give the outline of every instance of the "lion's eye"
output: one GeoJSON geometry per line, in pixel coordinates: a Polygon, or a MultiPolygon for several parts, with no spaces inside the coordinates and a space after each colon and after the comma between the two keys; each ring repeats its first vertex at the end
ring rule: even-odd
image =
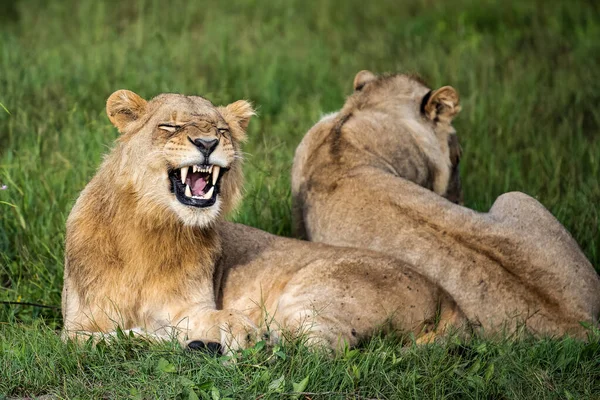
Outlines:
{"type": "Polygon", "coordinates": [[[221,134],[225,134],[229,132],[229,129],[225,128],[218,128],[218,132],[221,134]]]}
{"type": "Polygon", "coordinates": [[[176,131],[181,127],[177,125],[165,124],[161,124],[157,126],[159,127],[158,128],[172,133],[176,131]]]}

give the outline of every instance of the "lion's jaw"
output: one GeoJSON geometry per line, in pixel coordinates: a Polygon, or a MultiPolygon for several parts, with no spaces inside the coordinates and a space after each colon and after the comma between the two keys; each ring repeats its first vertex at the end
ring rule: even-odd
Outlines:
{"type": "Polygon", "coordinates": [[[128,148],[116,148],[106,160],[98,174],[103,186],[110,185],[120,194],[115,198],[136,205],[130,211],[132,220],[139,222],[148,219],[156,224],[162,221],[166,223],[179,223],[186,226],[206,227],[212,224],[225,212],[236,204],[237,196],[229,196],[227,189],[223,194],[222,187],[237,186],[228,179],[230,164],[222,166],[210,163],[208,167],[203,166],[198,171],[198,165],[205,165],[200,160],[179,168],[171,167],[161,150],[152,151],[146,146],[142,145],[132,152],[132,146],[128,148]],[[210,179],[210,187],[205,183],[197,182],[201,180],[206,181],[210,179]],[[186,195],[187,190],[191,191],[195,183],[195,190],[186,195]],[[203,171],[212,169],[212,175],[203,171]],[[216,178],[216,183],[212,184],[213,174],[216,178]],[[182,174],[187,184],[182,184],[182,174]],[[109,170],[105,171],[105,165],[109,170]]]}
{"type": "MultiPolygon", "coordinates": [[[[212,153],[208,154],[203,153],[188,142],[184,148],[181,144],[174,144],[167,142],[163,152],[166,158],[168,185],[170,197],[170,207],[185,225],[204,227],[215,221],[221,213],[221,205],[236,202],[235,196],[223,198],[229,194],[222,191],[222,185],[228,186],[227,181],[234,178],[228,173],[234,163],[238,163],[240,157],[231,145],[225,151],[220,142],[212,153]]],[[[193,132],[198,131],[197,127],[207,125],[206,120],[188,122],[188,126],[182,129],[187,141],[191,142],[195,136],[193,132]]],[[[228,205],[228,209],[234,207],[228,205]]],[[[208,128],[209,132],[213,128],[208,128]]]]}

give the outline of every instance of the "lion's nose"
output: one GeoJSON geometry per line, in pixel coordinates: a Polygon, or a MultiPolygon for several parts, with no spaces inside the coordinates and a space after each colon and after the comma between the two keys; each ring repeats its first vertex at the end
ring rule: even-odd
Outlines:
{"type": "Polygon", "coordinates": [[[206,158],[212,153],[219,143],[219,140],[215,138],[211,139],[198,138],[193,140],[188,137],[188,138],[200,151],[206,158]]]}

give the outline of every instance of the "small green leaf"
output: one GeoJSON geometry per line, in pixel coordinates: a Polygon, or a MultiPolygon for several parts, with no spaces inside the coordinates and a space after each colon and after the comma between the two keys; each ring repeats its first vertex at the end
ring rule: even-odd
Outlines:
{"type": "Polygon", "coordinates": [[[233,359],[233,356],[229,356],[225,355],[227,356],[222,356],[218,358],[218,361],[222,363],[227,362],[233,359]]]}
{"type": "Polygon", "coordinates": [[[353,364],[352,367],[353,375],[357,378],[355,379],[360,380],[361,374],[359,367],[355,364],[353,364]]]}
{"type": "Polygon", "coordinates": [[[120,340],[124,340],[126,338],[125,334],[121,328],[122,327],[117,326],[115,331],[116,335],[116,337],[120,340]]]}
{"type": "Polygon", "coordinates": [[[586,321],[580,321],[579,324],[583,327],[587,329],[591,329],[593,326],[593,325],[586,321]]]}
{"type": "Polygon", "coordinates": [[[0,107],[6,111],[6,114],[7,112],[10,116],[11,114],[7,108],[1,103],[0,102],[0,107]]]}
{"type": "Polygon", "coordinates": [[[304,392],[304,391],[306,388],[309,380],[309,376],[306,376],[301,382],[297,383],[292,382],[293,390],[293,392],[297,393],[304,392]]]}
{"type": "Polygon", "coordinates": [[[265,369],[260,376],[260,381],[265,382],[269,381],[271,377],[271,374],[268,369],[265,369]]]}
{"type": "Polygon", "coordinates": [[[483,343],[478,346],[477,345],[476,349],[475,349],[477,353],[481,354],[485,354],[487,351],[487,347],[486,343],[483,343]]]}
{"type": "Polygon", "coordinates": [[[485,376],[484,376],[486,383],[490,383],[489,382],[493,376],[495,368],[494,364],[492,362],[488,367],[485,373],[485,376]]]}
{"type": "Polygon", "coordinates": [[[268,385],[268,389],[272,391],[278,392],[282,391],[285,385],[285,379],[284,375],[281,375],[280,377],[274,380],[268,385]]]}
{"type": "Polygon", "coordinates": [[[469,369],[468,372],[470,374],[475,374],[480,370],[481,366],[481,362],[478,358],[469,369]]]}
{"type": "Polygon", "coordinates": [[[214,387],[214,383],[211,381],[206,381],[196,386],[198,389],[203,390],[208,390],[214,387]]]}
{"type": "Polygon", "coordinates": [[[195,385],[193,381],[185,377],[181,376],[179,379],[180,384],[185,387],[192,387],[195,385]]]}
{"type": "Polygon", "coordinates": [[[254,348],[247,348],[243,350],[242,351],[241,353],[242,357],[247,357],[251,355],[256,352],[255,351],[254,348]]]}
{"type": "Polygon", "coordinates": [[[283,360],[286,360],[287,357],[285,353],[281,351],[277,351],[276,353],[275,351],[275,355],[276,355],[283,360]]]}
{"type": "Polygon", "coordinates": [[[254,349],[257,351],[259,351],[263,349],[265,347],[266,343],[265,341],[259,341],[254,345],[254,349]]]}
{"type": "Polygon", "coordinates": [[[189,388],[188,391],[188,400],[199,400],[199,398],[196,393],[195,393],[193,389],[189,388]]]}
{"type": "Polygon", "coordinates": [[[215,386],[213,386],[211,390],[211,396],[213,400],[219,400],[221,396],[220,397],[220,393],[217,387],[215,386]]]}
{"type": "Polygon", "coordinates": [[[135,388],[131,388],[129,392],[130,392],[130,398],[133,399],[141,399],[143,398],[140,392],[135,388]]]}
{"type": "Polygon", "coordinates": [[[161,372],[168,373],[172,373],[176,372],[176,370],[175,366],[165,359],[163,358],[162,358],[158,360],[157,366],[157,370],[161,372]]]}
{"type": "Polygon", "coordinates": [[[358,349],[354,349],[350,350],[347,346],[344,353],[344,357],[346,360],[350,360],[358,356],[359,355],[359,351],[358,349]]]}

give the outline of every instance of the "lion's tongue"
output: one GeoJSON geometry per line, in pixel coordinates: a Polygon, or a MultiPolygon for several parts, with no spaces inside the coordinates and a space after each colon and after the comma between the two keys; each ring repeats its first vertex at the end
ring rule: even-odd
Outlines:
{"type": "Polygon", "coordinates": [[[201,176],[194,176],[197,174],[193,174],[190,178],[191,183],[190,185],[191,191],[193,196],[200,196],[205,194],[203,190],[206,186],[207,185],[207,181],[201,176]]]}

